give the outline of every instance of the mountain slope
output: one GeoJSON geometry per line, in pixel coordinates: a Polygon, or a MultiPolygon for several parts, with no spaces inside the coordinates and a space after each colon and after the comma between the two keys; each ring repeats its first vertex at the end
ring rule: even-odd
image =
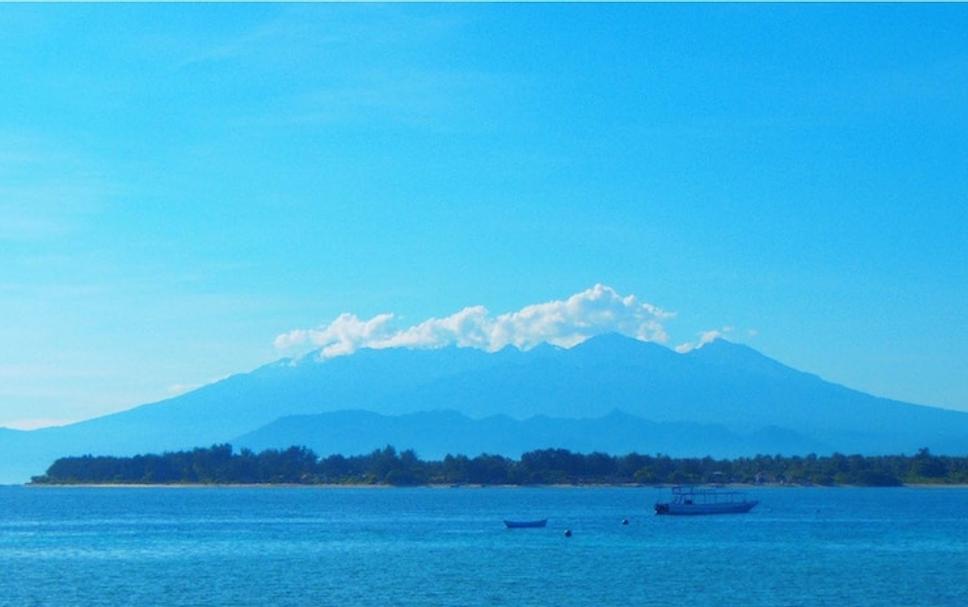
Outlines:
{"type": "Polygon", "coordinates": [[[259,451],[270,448],[280,449],[296,444],[308,446],[321,455],[339,454],[348,455],[363,454],[391,443],[399,449],[413,448],[423,458],[441,458],[448,454],[466,454],[495,453],[517,458],[525,451],[543,448],[565,448],[580,452],[643,453],[662,453],[674,456],[687,456],[699,453],[728,457],[789,450],[800,453],[828,451],[827,446],[787,430],[768,428],[749,435],[732,433],[723,426],[676,422],[656,423],[616,411],[599,418],[569,419],[540,416],[518,421],[505,415],[474,419],[453,411],[438,411],[389,416],[363,411],[340,411],[321,414],[284,417],[232,441],[233,445],[259,451]]]}
{"type": "Polygon", "coordinates": [[[941,453],[964,453],[968,447],[968,414],[877,398],[788,367],[745,346],[719,340],[684,355],[662,346],[615,335],[604,335],[567,350],[545,345],[523,353],[510,347],[494,354],[453,347],[434,350],[362,350],[354,355],[321,361],[310,355],[299,360],[282,360],[167,400],[71,425],[28,432],[0,432],[0,482],[25,480],[24,470],[39,474],[58,456],[92,453],[127,455],[143,452],[182,449],[232,440],[282,417],[356,409],[387,415],[449,410],[478,418],[502,415],[518,419],[542,416],[557,418],[600,418],[617,409],[655,423],[683,423],[721,426],[729,433],[748,436],[771,426],[837,450],[870,453],[911,452],[922,446],[941,453]]]}

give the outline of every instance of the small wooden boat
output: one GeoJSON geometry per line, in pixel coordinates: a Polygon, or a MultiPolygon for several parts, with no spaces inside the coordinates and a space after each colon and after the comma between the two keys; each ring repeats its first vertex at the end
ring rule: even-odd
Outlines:
{"type": "Polygon", "coordinates": [[[542,520],[522,521],[518,521],[504,520],[504,523],[508,529],[523,528],[542,528],[547,526],[547,519],[540,519],[542,520]]]}

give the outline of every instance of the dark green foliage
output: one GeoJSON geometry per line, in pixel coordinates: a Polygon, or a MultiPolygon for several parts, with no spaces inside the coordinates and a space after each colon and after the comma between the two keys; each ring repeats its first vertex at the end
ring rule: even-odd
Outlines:
{"type": "Polygon", "coordinates": [[[441,461],[421,461],[413,450],[398,451],[390,445],[366,455],[348,457],[333,455],[321,459],[309,449],[299,447],[255,453],[246,449],[234,454],[231,445],[224,444],[190,451],[128,457],[86,456],[57,459],[44,476],[34,477],[34,484],[249,484],[386,484],[403,486],[429,484],[573,484],[600,483],[619,484],[714,483],[721,482],[881,486],[895,486],[905,483],[968,483],[968,457],[934,456],[925,448],[913,456],[810,455],[806,456],[760,456],[730,460],[641,455],[612,456],[602,453],[581,454],[562,449],[535,450],[524,454],[516,461],[502,456],[483,454],[473,458],[462,455],[448,455],[441,461]]]}

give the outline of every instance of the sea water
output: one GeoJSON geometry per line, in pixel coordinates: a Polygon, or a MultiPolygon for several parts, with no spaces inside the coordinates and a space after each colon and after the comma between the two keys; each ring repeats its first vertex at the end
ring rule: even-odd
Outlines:
{"type": "Polygon", "coordinates": [[[0,487],[0,605],[277,606],[378,606],[845,605],[857,606],[968,605],[968,489],[763,488],[749,492],[762,503],[750,514],[695,517],[655,517],[650,506],[668,491],[654,488],[425,488],[399,489],[263,488],[52,488],[0,487]],[[501,520],[549,518],[545,529],[506,530],[501,520]]]}

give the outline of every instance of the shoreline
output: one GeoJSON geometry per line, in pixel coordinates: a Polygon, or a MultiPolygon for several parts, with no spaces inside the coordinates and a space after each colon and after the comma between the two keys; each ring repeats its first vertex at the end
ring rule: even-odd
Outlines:
{"type": "MultiPolygon", "coordinates": [[[[310,484],[288,483],[177,483],[166,484],[156,483],[68,483],[48,484],[22,483],[8,486],[19,486],[32,489],[59,488],[75,489],[80,488],[111,489],[312,489],[329,490],[352,489],[388,490],[399,489],[430,489],[434,490],[461,489],[479,490],[490,489],[572,489],[578,490],[612,488],[635,489],[668,489],[678,485],[668,484],[660,484],[652,485],[631,483],[575,484],[551,484],[529,485],[497,484],[492,485],[476,484],[434,484],[414,485],[366,484],[310,484]]],[[[770,483],[755,484],[731,483],[719,486],[725,489],[754,490],[759,489],[807,489],[818,488],[829,489],[850,488],[873,489],[968,489],[968,483],[937,484],[919,483],[902,484],[897,486],[842,485],[805,485],[770,483]]]]}

